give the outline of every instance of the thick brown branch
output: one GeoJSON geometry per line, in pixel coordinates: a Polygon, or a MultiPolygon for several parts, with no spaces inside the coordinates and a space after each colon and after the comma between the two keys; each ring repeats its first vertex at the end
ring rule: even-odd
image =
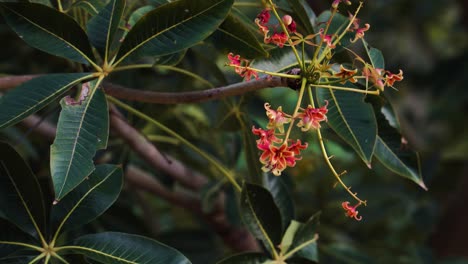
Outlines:
{"type": "Polygon", "coordinates": [[[202,210],[202,206],[200,200],[179,192],[173,192],[162,186],[154,177],[134,166],[127,166],[126,176],[126,180],[134,186],[147,191],[183,208],[184,208],[201,217],[218,233],[225,243],[238,252],[249,251],[260,251],[257,241],[255,239],[246,229],[233,226],[229,223],[226,217],[224,207],[223,196],[221,195],[213,212],[207,214],[202,210]]]}
{"type": "Polygon", "coordinates": [[[200,190],[208,181],[206,178],[186,167],[180,162],[167,155],[164,155],[137,130],[127,123],[119,114],[112,110],[110,116],[110,125],[112,130],[117,134],[143,159],[154,168],[162,171],[165,173],[169,174],[183,186],[192,190],[200,190]]]}
{"type": "Polygon", "coordinates": [[[201,102],[229,97],[230,96],[241,95],[245,93],[266,88],[281,87],[279,86],[287,87],[286,79],[278,77],[264,77],[257,80],[243,82],[221,87],[199,91],[182,92],[176,93],[161,92],[147,91],[127,88],[116,84],[106,83],[104,85],[104,89],[107,94],[117,98],[133,101],[162,104],[190,103],[201,102]]]}

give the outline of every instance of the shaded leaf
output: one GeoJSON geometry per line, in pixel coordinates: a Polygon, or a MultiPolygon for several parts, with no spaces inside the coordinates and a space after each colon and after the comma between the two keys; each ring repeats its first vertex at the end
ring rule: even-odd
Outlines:
{"type": "Polygon", "coordinates": [[[313,34],[315,33],[314,27],[315,23],[316,16],[314,12],[306,1],[302,0],[288,0],[289,5],[292,9],[297,17],[296,22],[300,24],[305,30],[306,31],[304,35],[313,34]]]}
{"type": "Polygon", "coordinates": [[[373,67],[377,69],[385,69],[385,63],[383,55],[381,51],[377,49],[372,47],[363,39],[362,40],[364,48],[365,49],[368,56],[373,67]]]}
{"type": "Polygon", "coordinates": [[[42,190],[36,177],[32,172],[28,165],[16,151],[9,144],[0,141],[0,206],[5,218],[25,232],[33,236],[38,237],[38,230],[44,235],[46,224],[46,207],[43,196],[42,190]]]}
{"type": "Polygon", "coordinates": [[[103,59],[107,61],[110,50],[114,39],[118,29],[119,24],[122,18],[125,7],[125,0],[111,0],[106,7],[102,9],[99,13],[90,20],[87,25],[87,30],[91,44],[99,50],[101,54],[105,54],[103,59]]]}
{"type": "MultiPolygon", "coordinates": [[[[325,105],[325,100],[329,101],[327,118],[329,126],[354,149],[364,162],[369,166],[373,153],[377,135],[377,125],[372,106],[364,101],[365,95],[351,92],[319,88],[321,89],[317,89],[318,102],[321,106],[325,105]]],[[[342,87],[347,87],[356,88],[348,82],[342,87]]]]}
{"type": "Polygon", "coordinates": [[[84,180],[94,169],[93,158],[97,150],[103,148],[107,145],[107,141],[109,128],[108,109],[107,102],[103,90],[93,86],[96,82],[92,82],[89,86],[89,92],[86,88],[82,88],[82,92],[87,93],[86,98],[79,104],[75,105],[67,103],[67,97],[61,101],[62,110],[58,121],[57,134],[51,149],[51,171],[56,200],[60,200],[68,193],[84,180]]]}
{"type": "Polygon", "coordinates": [[[154,65],[157,68],[158,65],[163,65],[174,66],[180,63],[184,57],[187,51],[186,49],[179,52],[155,58],[154,65]]]}
{"type": "Polygon", "coordinates": [[[22,84],[2,97],[0,99],[0,128],[2,128],[13,125],[30,115],[41,109],[62,95],[72,86],[85,79],[90,77],[90,73],[72,73],[68,74],[52,74],[38,77],[22,84]]]}
{"type": "Polygon", "coordinates": [[[121,190],[123,181],[121,168],[114,165],[107,164],[103,165],[98,165],[92,174],[65,197],[57,204],[52,207],[51,216],[52,223],[57,227],[62,224],[61,231],[77,228],[95,219],[103,213],[115,202],[119,195],[121,190]]]}
{"type": "Polygon", "coordinates": [[[81,63],[88,64],[94,56],[86,34],[78,24],[77,22],[67,15],[45,5],[33,3],[0,3],[0,10],[9,26],[27,43],[31,46],[53,55],[63,57],[81,63]]]}
{"type": "Polygon", "coordinates": [[[248,228],[255,237],[261,240],[269,251],[275,250],[276,246],[280,244],[282,235],[282,229],[281,216],[279,210],[274,201],[269,191],[259,185],[246,183],[243,187],[241,194],[241,200],[240,204],[241,214],[244,221],[248,228]]]}
{"type": "Polygon", "coordinates": [[[206,0],[202,1],[184,0],[179,0],[159,7],[148,13],[139,20],[127,35],[117,55],[117,63],[129,57],[135,59],[147,56],[161,56],[177,52],[192,46],[204,39],[216,29],[225,18],[234,1],[232,0],[206,0]]]}
{"type": "Polygon", "coordinates": [[[305,224],[301,224],[299,228],[298,228],[296,232],[290,249],[293,250],[298,247],[304,247],[295,254],[295,256],[302,257],[309,260],[318,262],[318,254],[317,241],[318,237],[317,234],[317,230],[319,223],[319,212],[310,218],[305,224]]]}
{"type": "Polygon", "coordinates": [[[127,22],[127,23],[130,27],[131,28],[145,15],[149,12],[155,9],[155,6],[151,5],[148,5],[141,7],[132,12],[127,22]]]}
{"type": "Polygon", "coordinates": [[[99,262],[112,264],[119,263],[159,264],[187,264],[191,262],[178,251],[159,242],[145,237],[122,233],[110,232],[86,235],[75,240],[70,248],[76,253],[82,254],[99,262]]]}
{"type": "Polygon", "coordinates": [[[253,252],[249,252],[251,253],[241,253],[236,255],[230,256],[216,263],[219,264],[241,264],[239,263],[246,264],[260,264],[265,262],[269,260],[268,257],[261,253],[253,252]]]}
{"type": "Polygon", "coordinates": [[[265,174],[264,179],[265,186],[270,192],[281,214],[283,230],[287,230],[286,229],[290,223],[295,217],[294,203],[292,199],[291,194],[288,189],[284,182],[282,177],[278,177],[271,174],[265,174]]]}
{"type": "Polygon", "coordinates": [[[259,162],[259,153],[257,147],[256,138],[252,132],[252,128],[253,124],[247,117],[247,115],[243,114],[241,115],[236,115],[237,121],[241,126],[242,134],[243,148],[245,152],[245,156],[247,164],[248,174],[246,176],[246,180],[251,183],[262,184],[262,176],[264,173],[261,169],[259,162]]]}
{"type": "Polygon", "coordinates": [[[223,51],[228,52],[232,52],[235,54],[240,54],[242,57],[251,59],[262,56],[268,56],[268,52],[264,49],[252,31],[233,15],[229,14],[226,19],[214,33],[212,36],[217,46],[223,47],[223,51]]]}
{"type": "Polygon", "coordinates": [[[0,233],[0,263],[4,263],[6,257],[12,257],[17,255],[16,253],[20,251],[24,251],[25,247],[17,245],[8,244],[8,242],[18,242],[30,244],[34,245],[39,246],[39,243],[32,238],[32,237],[25,233],[20,229],[12,223],[4,219],[0,219],[0,230],[2,230],[0,233]]]}
{"type": "Polygon", "coordinates": [[[98,14],[101,9],[105,6],[105,0],[78,0],[73,3],[70,7],[67,12],[69,12],[74,8],[81,8],[92,16],[94,16],[98,14]]]}

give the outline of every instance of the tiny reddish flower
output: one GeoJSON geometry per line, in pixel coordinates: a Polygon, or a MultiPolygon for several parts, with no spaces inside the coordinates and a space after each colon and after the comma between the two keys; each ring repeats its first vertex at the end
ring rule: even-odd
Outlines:
{"type": "Polygon", "coordinates": [[[280,133],[284,133],[284,124],[291,122],[291,118],[286,114],[282,111],[282,107],[280,106],[275,110],[271,109],[269,103],[265,103],[264,106],[266,110],[266,114],[269,119],[269,122],[267,126],[268,129],[278,129],[280,133]]]}
{"type": "Polygon", "coordinates": [[[403,80],[403,71],[400,69],[398,74],[394,74],[388,71],[386,71],[386,75],[385,80],[386,85],[393,87],[394,83],[394,82],[403,80]]]}
{"type": "Polygon", "coordinates": [[[337,9],[339,4],[341,3],[339,2],[343,2],[348,5],[351,5],[351,1],[347,0],[334,0],[332,3],[332,8],[337,9]]]}
{"type": "Polygon", "coordinates": [[[274,175],[279,176],[286,167],[295,167],[296,161],[301,159],[301,157],[295,157],[299,154],[300,150],[304,149],[308,146],[306,142],[303,146],[299,140],[291,146],[287,146],[287,144],[283,144],[279,147],[272,145],[271,144],[269,149],[264,151],[260,158],[261,163],[265,165],[261,169],[266,172],[271,171],[274,175]]]}
{"type": "Polygon", "coordinates": [[[228,56],[228,60],[229,58],[230,64],[231,64],[239,66],[241,66],[241,62],[240,55],[234,55],[233,53],[229,53],[228,56]]]}
{"type": "Polygon", "coordinates": [[[359,203],[354,206],[350,206],[349,203],[350,202],[345,201],[347,202],[343,202],[342,205],[343,209],[347,210],[346,211],[345,215],[351,218],[353,218],[358,221],[360,221],[362,220],[362,216],[358,216],[358,212],[356,209],[357,207],[361,205],[361,203],[359,203]]]}
{"type": "Polygon", "coordinates": [[[272,143],[281,143],[282,140],[276,137],[274,129],[265,130],[260,128],[256,129],[253,125],[252,129],[252,133],[261,137],[256,141],[257,145],[257,147],[261,150],[267,150],[272,143]]]}
{"type": "Polygon", "coordinates": [[[249,80],[254,76],[257,80],[258,78],[258,74],[255,70],[251,69],[248,69],[250,63],[249,60],[244,59],[239,56],[241,55],[234,55],[233,53],[229,53],[228,56],[231,66],[235,66],[235,72],[248,81],[249,80]]]}
{"type": "Polygon", "coordinates": [[[296,32],[296,28],[297,26],[295,22],[290,15],[286,15],[282,17],[282,20],[284,24],[285,24],[288,30],[288,31],[293,33],[296,32]]]}
{"type": "Polygon", "coordinates": [[[350,41],[354,43],[355,42],[359,39],[363,38],[364,36],[364,32],[369,30],[370,26],[371,25],[366,23],[363,28],[359,28],[357,29],[356,30],[355,38],[352,40],[350,41]]]}
{"type": "Polygon", "coordinates": [[[300,118],[300,120],[297,125],[297,126],[301,128],[302,131],[307,131],[311,128],[316,129],[320,128],[320,122],[328,120],[327,119],[326,115],[328,111],[327,109],[328,103],[328,101],[324,101],[327,103],[325,105],[319,108],[314,108],[310,105],[302,112],[298,114],[298,118],[300,118]]]}
{"type": "Polygon", "coordinates": [[[332,43],[332,39],[333,35],[330,34],[326,35],[324,34],[324,30],[322,27],[319,31],[321,39],[322,39],[322,41],[326,43],[328,47],[332,49],[336,47],[337,46],[332,43]]]}
{"type": "Polygon", "coordinates": [[[270,14],[270,10],[268,9],[264,9],[259,15],[258,13],[256,20],[262,25],[264,25],[268,23],[271,16],[270,14]]]}
{"type": "Polygon", "coordinates": [[[268,44],[270,42],[276,45],[281,48],[285,46],[284,45],[287,41],[288,38],[287,37],[286,33],[282,32],[278,33],[274,33],[267,41],[268,44]]]}
{"type": "Polygon", "coordinates": [[[357,69],[353,70],[349,70],[343,67],[343,65],[340,65],[340,72],[339,72],[333,75],[342,79],[341,83],[346,83],[344,82],[349,81],[352,83],[356,83],[357,81],[353,76],[357,73],[357,69]]]}

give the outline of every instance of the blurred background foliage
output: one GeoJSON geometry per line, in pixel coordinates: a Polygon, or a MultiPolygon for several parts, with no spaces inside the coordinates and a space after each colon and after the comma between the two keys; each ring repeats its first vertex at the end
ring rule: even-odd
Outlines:
{"type": "MultiPolygon", "coordinates": [[[[349,171],[344,180],[368,202],[368,206],[358,208],[364,220],[357,222],[344,217],[340,203],[350,198],[340,187],[334,188],[334,181],[323,161],[313,135],[307,137],[310,147],[296,167],[283,176],[294,197],[297,219],[302,221],[321,210],[321,219],[319,247],[321,263],[468,263],[468,211],[465,207],[468,202],[468,90],[468,3],[463,0],[406,1],[402,0],[375,0],[366,2],[359,18],[372,26],[366,34],[367,41],[382,51],[386,60],[386,68],[394,73],[403,68],[405,80],[397,85],[398,91],[386,91],[398,113],[402,130],[410,146],[421,152],[424,181],[429,190],[425,191],[413,183],[389,172],[377,162],[373,162],[373,170],[369,170],[352,151],[331,133],[325,133],[337,167],[349,171]]],[[[296,99],[295,91],[288,89],[268,89],[241,97],[199,104],[177,105],[133,104],[180,133],[192,142],[216,156],[224,163],[240,172],[247,170],[243,149],[241,126],[235,114],[246,116],[263,125],[265,121],[263,102],[268,101],[274,106],[282,105],[286,111],[293,107],[296,99]]],[[[90,232],[109,230],[137,233],[156,238],[179,249],[195,263],[213,263],[229,251],[203,221],[181,209],[157,198],[126,186],[117,203],[104,215],[83,229],[90,232]]],[[[29,47],[16,36],[4,23],[0,20],[0,73],[18,75],[74,71],[75,65],[29,47]]],[[[215,86],[241,81],[230,68],[225,67],[227,50],[219,46],[217,37],[213,36],[204,43],[187,51],[177,66],[200,75],[215,86]]],[[[137,89],[176,92],[210,88],[203,83],[186,76],[163,69],[115,73],[111,81],[137,89]]],[[[47,182],[49,143],[29,129],[19,126],[0,131],[0,137],[10,139],[30,161],[35,172],[47,182]]],[[[212,184],[206,188],[222,188],[232,195],[232,190],[216,183],[221,179],[209,164],[171,138],[167,138],[162,132],[136,118],[133,124],[140,129],[162,150],[182,160],[194,168],[212,177],[212,184]]],[[[125,164],[131,162],[146,167],[120,140],[111,137],[108,150],[99,154],[97,158],[125,164]]],[[[228,197],[227,202],[231,222],[240,224],[234,197],[228,197]]],[[[56,105],[39,112],[47,121],[56,122],[59,109],[56,105]]],[[[251,20],[261,8],[238,5],[236,10],[251,20]]],[[[308,1],[317,15],[329,7],[329,1],[308,1]]],[[[169,178],[157,171],[151,172],[167,186],[178,188],[169,178]]],[[[162,1],[135,1],[134,8],[162,1]]],[[[194,195],[198,197],[205,197],[203,193],[194,195]]],[[[210,209],[208,196],[206,210],[210,209]]]]}

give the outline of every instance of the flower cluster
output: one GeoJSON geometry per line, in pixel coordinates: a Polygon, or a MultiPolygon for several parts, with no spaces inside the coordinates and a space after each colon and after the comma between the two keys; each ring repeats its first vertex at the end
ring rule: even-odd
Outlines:
{"type": "Polygon", "coordinates": [[[362,71],[364,78],[365,76],[366,82],[372,81],[370,82],[377,87],[379,90],[384,91],[384,87],[387,86],[393,87],[393,86],[395,82],[403,80],[403,71],[400,69],[398,74],[395,74],[380,68],[373,68],[372,66],[366,65],[362,71]]]}
{"type": "Polygon", "coordinates": [[[240,55],[235,55],[232,53],[228,53],[228,58],[230,62],[230,66],[236,67],[235,68],[235,72],[245,79],[246,80],[250,80],[252,76],[256,79],[258,79],[258,73],[254,70],[249,68],[250,64],[250,61],[240,57],[240,55]]]}
{"type": "Polygon", "coordinates": [[[283,111],[281,106],[275,110],[271,108],[270,103],[265,103],[266,114],[269,120],[266,129],[252,127],[252,132],[260,138],[256,141],[257,148],[262,151],[260,161],[263,165],[262,170],[266,172],[270,171],[277,176],[281,175],[282,171],[288,167],[294,167],[297,160],[301,159],[300,155],[301,151],[307,148],[307,143],[302,144],[299,139],[294,140],[290,140],[282,138],[284,134],[284,125],[292,122],[293,119],[300,119],[297,125],[302,131],[306,131],[311,128],[316,129],[320,128],[320,122],[327,120],[326,116],[328,101],[325,106],[318,108],[314,108],[310,105],[305,109],[301,109],[295,117],[287,114],[283,111]]]}
{"type": "MultiPolygon", "coordinates": [[[[261,13],[257,15],[255,22],[257,25],[261,34],[263,35],[264,39],[264,43],[268,44],[271,43],[276,45],[281,48],[284,46],[288,39],[288,35],[284,32],[277,32],[275,28],[278,28],[279,24],[273,25],[268,24],[271,16],[269,9],[264,9],[261,13]],[[274,29],[274,33],[270,36],[270,29],[274,29]]],[[[282,17],[282,21],[290,33],[296,33],[296,23],[289,14],[282,17]]]]}

